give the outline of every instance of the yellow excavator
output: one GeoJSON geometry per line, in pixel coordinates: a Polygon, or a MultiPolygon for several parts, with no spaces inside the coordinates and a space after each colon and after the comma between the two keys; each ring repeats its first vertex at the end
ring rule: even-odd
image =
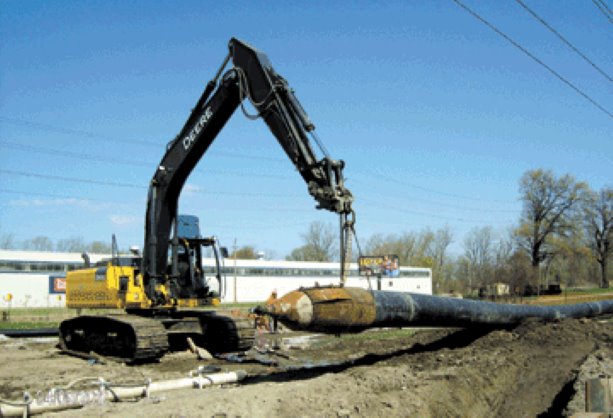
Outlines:
{"type": "Polygon", "coordinates": [[[142,362],[158,359],[177,344],[185,344],[186,338],[191,337],[197,344],[217,353],[249,349],[253,342],[254,328],[251,320],[231,317],[202,307],[219,305],[223,287],[220,259],[222,255],[215,237],[201,237],[197,217],[178,215],[178,200],[185,181],[225,124],[239,106],[248,117],[263,119],[304,180],[319,209],[325,209],[340,215],[341,257],[348,253],[354,221],[353,196],[344,184],[343,172],[344,162],[330,158],[314,132],[315,128],[285,80],[275,72],[266,55],[234,37],[229,43],[229,52],[213,79],[208,84],[178,135],[169,143],[150,183],[147,202],[143,253],[120,257],[114,244],[113,257],[91,266],[86,259],[84,268],[67,273],[66,301],[69,308],[107,308],[120,309],[125,313],[109,315],[84,315],[63,321],[60,326],[60,345],[66,352],[75,354],[92,352],[130,362],[142,362]],[[218,263],[213,271],[204,271],[201,254],[209,247],[218,263]],[[258,113],[252,116],[244,107],[245,98],[249,100],[258,113]],[[308,137],[320,146],[323,156],[319,160],[308,137]]]}

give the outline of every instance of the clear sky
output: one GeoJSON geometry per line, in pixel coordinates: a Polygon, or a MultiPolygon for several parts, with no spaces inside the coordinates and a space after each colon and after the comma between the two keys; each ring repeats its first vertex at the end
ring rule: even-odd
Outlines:
{"type": "MultiPolygon", "coordinates": [[[[234,35],[266,53],[278,72],[291,83],[332,157],[345,160],[347,184],[356,197],[357,233],[363,243],[374,233],[387,234],[450,226],[456,238],[451,250],[460,252],[464,236],[471,228],[490,225],[502,231],[519,219],[518,180],[526,170],[542,168],[573,175],[596,189],[613,184],[613,119],[452,1],[298,1],[276,2],[137,1],[0,1],[0,233],[13,233],[19,241],[43,234],[55,240],[78,236],[88,240],[108,240],[116,232],[120,246],[142,245],[147,186],[167,142],[176,135],[202,91],[226,55],[228,40],[234,35]],[[65,179],[96,181],[104,184],[70,181],[65,179]]],[[[337,226],[336,214],[316,211],[304,183],[262,121],[250,121],[237,111],[191,176],[180,200],[180,212],[199,215],[204,235],[218,235],[223,245],[253,245],[280,259],[302,243],[300,236],[314,220],[337,226]]],[[[464,0],[466,4],[576,86],[609,112],[613,112],[612,84],[524,10],[517,2],[464,0]]],[[[525,1],[530,7],[606,73],[613,74],[612,24],[592,1],[525,1]]]]}

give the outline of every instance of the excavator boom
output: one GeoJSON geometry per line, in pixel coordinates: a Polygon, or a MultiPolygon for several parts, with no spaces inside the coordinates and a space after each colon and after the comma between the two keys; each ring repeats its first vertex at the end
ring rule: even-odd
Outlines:
{"type": "Polygon", "coordinates": [[[243,42],[233,38],[229,43],[229,53],[213,80],[209,82],[179,134],[168,145],[166,152],[156,170],[149,188],[147,211],[145,223],[145,241],[143,259],[144,284],[149,298],[157,305],[166,302],[165,297],[156,290],[158,285],[165,282],[168,277],[168,250],[172,229],[176,230],[177,208],[180,193],[186,180],[198,162],[235,111],[245,100],[249,100],[258,113],[251,117],[263,119],[306,183],[309,192],[317,202],[318,207],[346,216],[352,213],[353,196],[345,187],[342,171],[345,163],[330,158],[326,155],[321,159],[317,158],[309,139],[315,128],[284,78],[276,73],[266,55],[243,42]],[[223,72],[230,59],[234,65],[227,71],[223,72]]]}

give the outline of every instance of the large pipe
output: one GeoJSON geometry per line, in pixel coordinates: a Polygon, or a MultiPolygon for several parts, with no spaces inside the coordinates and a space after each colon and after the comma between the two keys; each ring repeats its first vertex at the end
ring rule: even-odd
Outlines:
{"type": "Polygon", "coordinates": [[[218,373],[164,381],[152,382],[146,385],[133,385],[129,386],[111,385],[101,382],[101,388],[97,390],[83,391],[58,391],[54,393],[53,399],[36,399],[23,403],[0,403],[0,417],[18,417],[22,416],[80,408],[92,399],[114,401],[144,397],[152,394],[171,390],[189,388],[201,388],[212,385],[216,385],[240,381],[247,376],[245,371],[218,373]]]}
{"type": "Polygon", "coordinates": [[[289,293],[263,307],[257,308],[260,312],[270,314],[291,329],[333,333],[356,332],[375,327],[414,326],[455,327],[473,327],[478,326],[501,327],[517,324],[528,318],[539,318],[545,320],[568,318],[592,317],[604,314],[613,314],[613,300],[575,304],[571,305],[543,306],[504,304],[410,293],[383,291],[372,291],[359,288],[341,287],[319,287],[315,288],[303,288],[289,293]]]}

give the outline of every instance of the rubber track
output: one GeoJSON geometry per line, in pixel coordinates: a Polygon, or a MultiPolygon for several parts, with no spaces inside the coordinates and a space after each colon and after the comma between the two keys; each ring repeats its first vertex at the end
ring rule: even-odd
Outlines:
{"type": "Polygon", "coordinates": [[[150,361],[161,358],[169,349],[167,333],[164,327],[159,321],[143,317],[128,315],[110,315],[108,316],[82,316],[64,321],[60,326],[60,347],[70,350],[83,352],[85,355],[92,351],[103,356],[130,363],[150,361]],[[65,338],[73,333],[71,329],[95,330],[100,335],[106,328],[107,332],[115,332],[118,325],[123,326],[124,330],[128,327],[131,331],[128,338],[134,338],[131,345],[135,348],[133,352],[118,356],[114,353],[105,352],[104,347],[93,347],[89,345],[92,339],[87,339],[85,348],[82,344],[75,344],[65,338]]]}
{"type": "Polygon", "coordinates": [[[217,312],[214,316],[204,318],[204,322],[208,324],[208,328],[204,336],[206,348],[215,353],[221,353],[241,351],[246,351],[252,348],[255,338],[255,328],[253,319],[239,318],[217,312]]]}

